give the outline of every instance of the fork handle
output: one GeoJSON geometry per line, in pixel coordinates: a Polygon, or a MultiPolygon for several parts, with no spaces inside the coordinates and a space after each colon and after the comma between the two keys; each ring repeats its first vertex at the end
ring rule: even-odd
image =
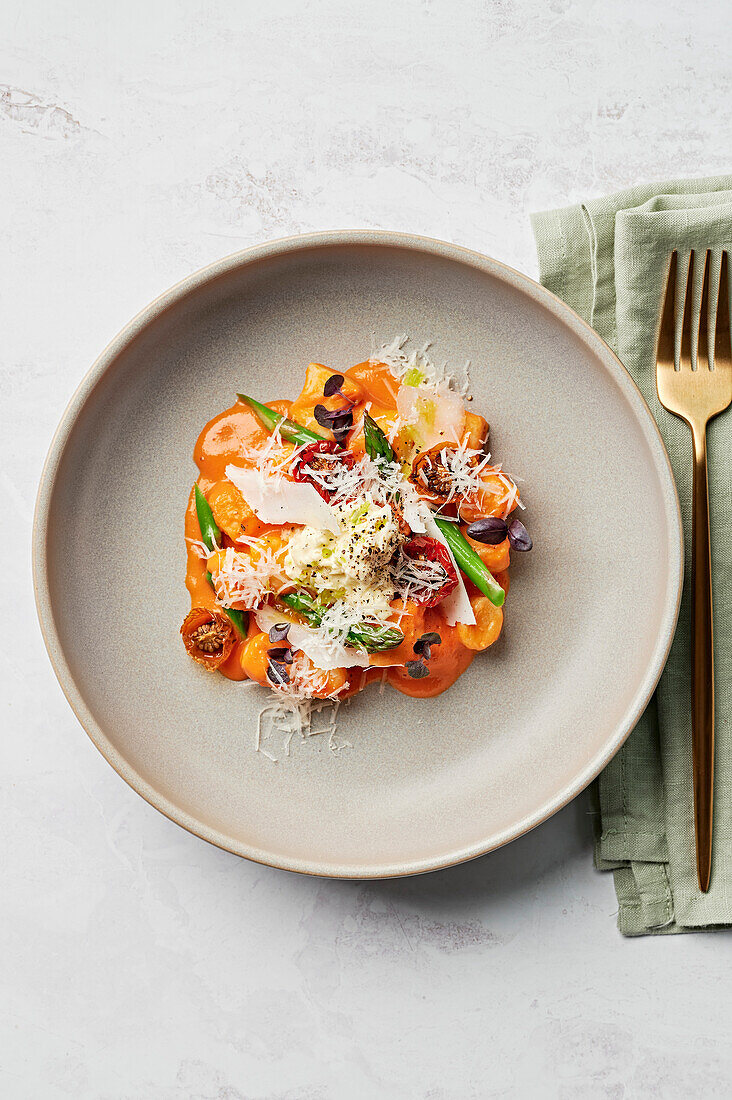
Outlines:
{"type": "Polygon", "coordinates": [[[714,684],[713,617],[706,438],[706,423],[692,426],[694,447],[692,530],[692,740],[694,807],[697,871],[700,890],[706,892],[709,888],[711,869],[714,765],[714,684]]]}

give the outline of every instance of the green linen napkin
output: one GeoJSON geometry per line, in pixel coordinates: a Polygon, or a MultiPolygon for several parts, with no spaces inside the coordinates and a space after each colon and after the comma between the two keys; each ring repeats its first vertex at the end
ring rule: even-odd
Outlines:
{"type": "Polygon", "coordinates": [[[594,784],[596,867],[613,871],[619,907],[618,926],[625,935],[680,932],[732,926],[732,408],[713,420],[708,429],[709,490],[714,598],[716,738],[715,801],[711,889],[705,896],[697,888],[692,805],[690,682],[691,676],[690,610],[691,440],[689,429],[660,405],[655,390],[655,335],[670,251],[711,248],[717,259],[723,246],[732,249],[732,180],[732,176],[640,186],[608,197],[532,216],[542,283],[579,313],[610,344],[640,388],[656,420],[670,455],[680,499],[686,544],[685,582],[676,637],[655,695],[628,741],[594,784]]]}

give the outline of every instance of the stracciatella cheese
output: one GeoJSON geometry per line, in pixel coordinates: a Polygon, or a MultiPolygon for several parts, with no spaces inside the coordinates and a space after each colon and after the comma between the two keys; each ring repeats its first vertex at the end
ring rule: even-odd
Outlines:
{"type": "Polygon", "coordinates": [[[370,497],[359,501],[343,503],[332,510],[338,514],[340,531],[336,534],[309,526],[297,529],[289,541],[283,569],[289,578],[318,592],[338,593],[339,598],[356,600],[363,608],[386,609],[393,596],[393,584],[387,566],[399,543],[399,531],[390,505],[378,505],[370,497]]]}

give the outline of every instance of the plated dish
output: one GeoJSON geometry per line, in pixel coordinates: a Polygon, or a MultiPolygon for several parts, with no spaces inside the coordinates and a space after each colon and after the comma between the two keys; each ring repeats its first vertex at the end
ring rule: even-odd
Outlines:
{"type": "Polygon", "coordinates": [[[512,514],[522,504],[516,484],[488,450],[489,426],[484,416],[467,409],[465,390],[443,369],[436,369],[424,351],[407,353],[396,342],[341,374],[313,361],[306,369],[303,388],[295,400],[262,403],[246,395],[205,425],[194,451],[201,474],[190,496],[186,518],[187,584],[193,605],[180,629],[187,652],[200,665],[236,681],[255,680],[288,707],[314,699],[343,701],[378,680],[409,696],[431,697],[444,692],[501,633],[511,550],[526,551],[533,545],[523,522],[512,514]]]}
{"type": "MultiPolygon", "coordinates": [[[[446,866],[493,849],[522,834],[565,804],[604,766],[626,737],[654,688],[673,634],[681,582],[681,537],[675,488],[660,437],[641,396],[611,351],[575,314],[536,283],[492,260],[453,245],[395,234],[330,232],[250,248],[196,273],[152,303],[113,340],[78,388],[54,438],[40,484],[34,529],[34,575],[41,628],[58,678],[81,724],[118,773],[151,804],[192,833],[241,855],[295,871],[354,878],[410,874],[446,866]],[[346,377],[350,363],[409,331],[413,348],[430,339],[433,362],[471,363],[469,410],[490,420],[490,458],[516,479],[528,508],[509,513],[524,520],[535,542],[531,554],[511,553],[511,584],[499,639],[472,660],[452,688],[419,700],[377,683],[338,704],[336,753],[329,746],[333,703],[315,699],[309,738],[290,735],[264,729],[261,746],[277,763],[254,751],[265,688],[196,669],[178,633],[192,602],[183,584],[187,553],[180,526],[193,481],[190,450],[206,419],[233,405],[237,391],[259,400],[296,396],[309,355],[346,377]]],[[[224,470],[201,481],[205,496],[224,470]]],[[[155,829],[142,814],[135,829],[155,829]]],[[[406,686],[430,685],[431,674],[406,686]]]]}

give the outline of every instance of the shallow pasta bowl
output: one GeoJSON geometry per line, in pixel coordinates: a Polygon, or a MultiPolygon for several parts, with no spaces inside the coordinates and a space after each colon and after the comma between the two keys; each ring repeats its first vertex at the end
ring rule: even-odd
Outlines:
{"type": "Polygon", "coordinates": [[[56,432],[41,480],[34,529],[34,572],[40,624],[57,676],[82,725],[116,771],[153,806],[199,836],[242,856],[292,870],[341,877],[382,877],[429,871],[485,853],[530,830],[575,796],[616,753],[648,701],[665,661],[676,621],[682,579],[682,545],[677,496],[665,450],[643,398],[613,353],[583,321],[544,288],[493,260],[452,245],[400,234],[340,232],[293,238],[251,248],[199,271],[154,301],[105,350],[81,384],[56,432]],[[318,735],[271,760],[254,750],[257,716],[267,694],[200,671],[185,655],[177,630],[188,608],[184,578],[183,512],[196,471],[190,456],[200,427],[242,390],[263,399],[297,394],[311,358],[341,370],[403,332],[419,345],[431,340],[433,358],[459,365],[470,359],[473,406],[490,420],[492,454],[519,478],[535,550],[513,558],[504,634],[444,695],[423,702],[372,686],[338,714],[338,737],[352,746],[336,752],[318,735]]]}

